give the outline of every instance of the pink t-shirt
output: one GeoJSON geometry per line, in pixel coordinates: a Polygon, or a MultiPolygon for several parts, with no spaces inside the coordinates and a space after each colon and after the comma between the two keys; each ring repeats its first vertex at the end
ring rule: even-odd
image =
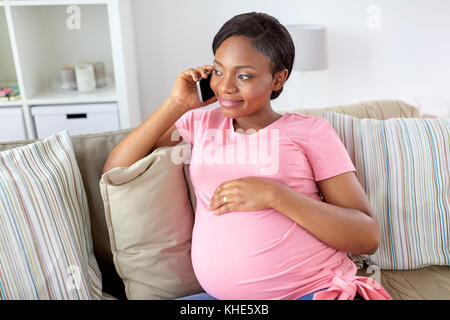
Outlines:
{"type": "Polygon", "coordinates": [[[210,200],[218,186],[224,182],[250,176],[276,180],[317,201],[322,201],[316,182],[356,169],[341,141],[330,124],[324,118],[297,113],[286,113],[279,119],[257,132],[235,132],[232,118],[224,117],[219,106],[211,109],[195,109],[184,114],[175,124],[186,145],[187,152],[191,151],[189,164],[191,179],[197,201],[192,239],[192,263],[198,281],[207,293],[218,299],[296,299],[306,294],[325,288],[330,288],[315,294],[314,299],[353,299],[357,291],[366,299],[390,298],[381,286],[371,279],[356,276],[356,267],[344,251],[337,250],[325,244],[282,213],[274,209],[251,211],[235,211],[216,216],[209,209],[210,200]]]}

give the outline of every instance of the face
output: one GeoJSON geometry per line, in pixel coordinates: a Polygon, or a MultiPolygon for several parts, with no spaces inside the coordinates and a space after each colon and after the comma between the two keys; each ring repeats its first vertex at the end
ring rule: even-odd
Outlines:
{"type": "Polygon", "coordinates": [[[250,43],[247,37],[243,36],[232,36],[225,40],[216,51],[215,57],[213,65],[214,69],[211,80],[211,87],[215,94],[221,106],[222,113],[226,116],[233,118],[249,116],[257,116],[262,114],[271,112],[270,102],[270,98],[272,91],[280,89],[284,83],[287,75],[287,70],[280,72],[273,76],[271,70],[271,60],[266,56],[258,52],[250,43]]]}

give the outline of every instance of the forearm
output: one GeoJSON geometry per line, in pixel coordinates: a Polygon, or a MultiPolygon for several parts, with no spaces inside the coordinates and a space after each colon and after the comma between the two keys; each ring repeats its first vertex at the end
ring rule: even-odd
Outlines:
{"type": "Polygon", "coordinates": [[[369,216],[363,212],[355,209],[341,207],[310,198],[281,183],[276,185],[274,189],[273,208],[284,214],[324,243],[336,249],[348,252],[354,254],[372,254],[376,251],[378,244],[378,238],[376,222],[369,216]]]}
{"type": "Polygon", "coordinates": [[[186,109],[183,105],[169,98],[156,110],[156,112],[146,119],[140,126],[135,129],[128,135],[113,149],[106,162],[103,169],[103,173],[115,167],[122,166],[128,166],[149,154],[153,147],[161,136],[184,114],[186,109]]]}

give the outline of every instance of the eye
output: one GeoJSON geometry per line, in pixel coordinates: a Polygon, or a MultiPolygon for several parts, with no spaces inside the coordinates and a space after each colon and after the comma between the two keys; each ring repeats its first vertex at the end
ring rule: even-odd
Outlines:
{"type": "Polygon", "coordinates": [[[219,76],[223,74],[219,71],[220,70],[215,69],[213,70],[215,74],[219,76]]]}
{"type": "Polygon", "coordinates": [[[248,75],[246,75],[242,74],[238,76],[239,79],[244,80],[248,80],[252,78],[252,76],[248,75]]]}

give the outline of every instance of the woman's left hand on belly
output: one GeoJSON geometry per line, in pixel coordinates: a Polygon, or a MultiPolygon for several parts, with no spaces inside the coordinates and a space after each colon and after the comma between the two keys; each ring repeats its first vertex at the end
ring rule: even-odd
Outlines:
{"type": "Polygon", "coordinates": [[[232,211],[250,211],[263,210],[269,208],[273,208],[272,205],[274,201],[276,185],[280,182],[273,180],[255,177],[245,177],[239,179],[228,181],[221,184],[215,191],[213,196],[210,201],[210,205],[209,210],[216,210],[215,214],[218,215],[232,211]]]}

